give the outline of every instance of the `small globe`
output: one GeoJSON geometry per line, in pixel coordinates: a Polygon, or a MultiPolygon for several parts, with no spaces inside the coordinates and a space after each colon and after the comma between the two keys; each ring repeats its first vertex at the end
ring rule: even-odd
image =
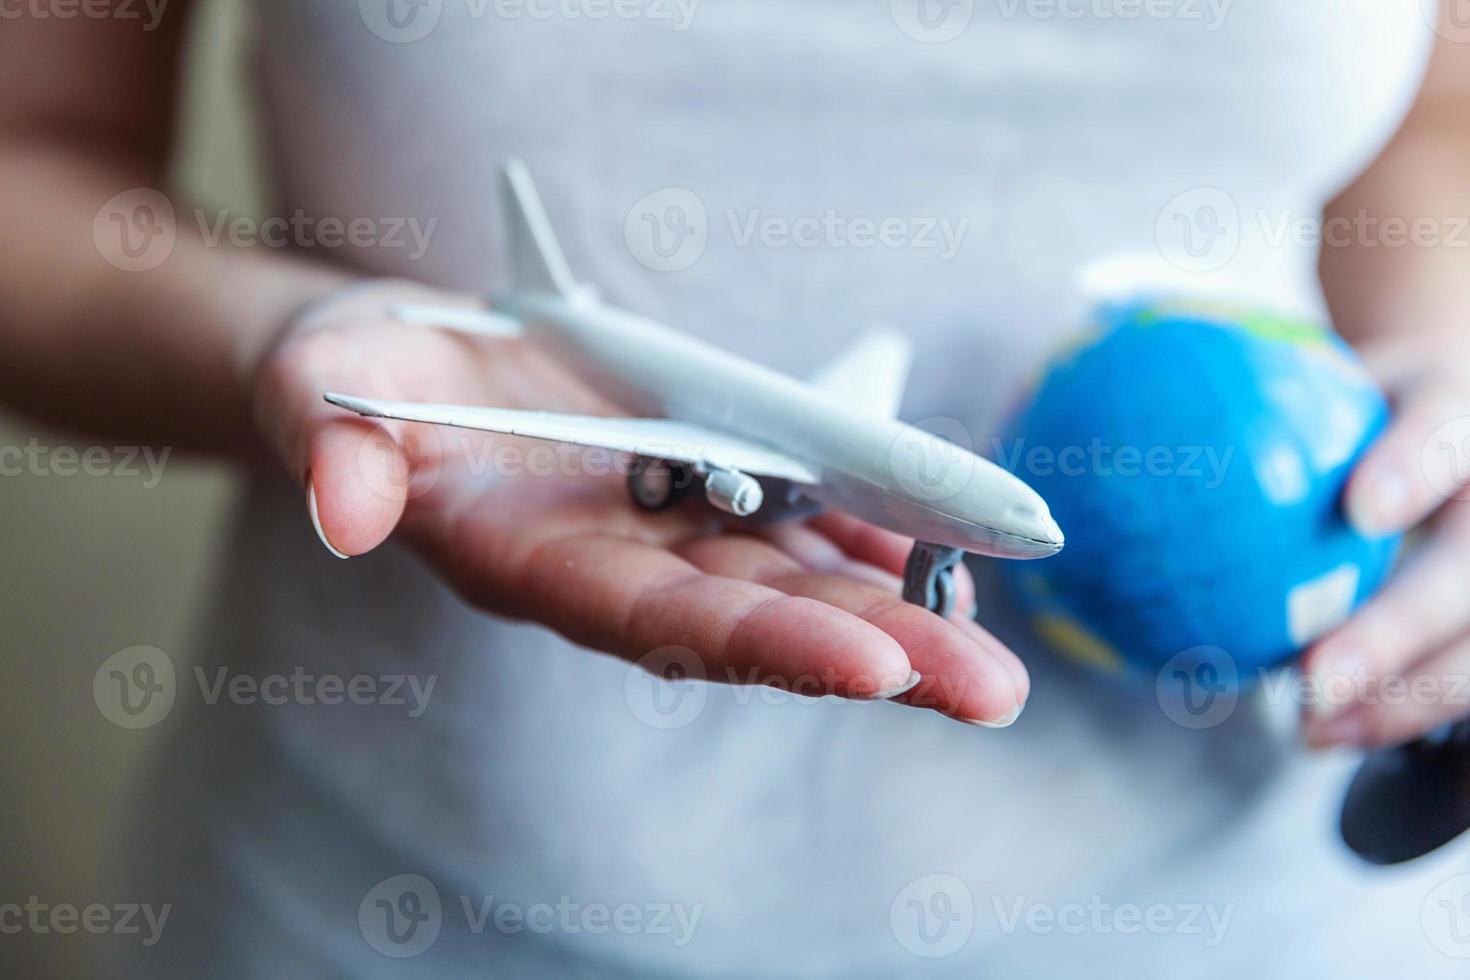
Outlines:
{"type": "Polygon", "coordinates": [[[1105,670],[1154,677],[1175,658],[1226,661],[1243,683],[1290,658],[1340,622],[1383,583],[1397,552],[1397,538],[1366,538],[1349,527],[1341,513],[1341,494],[1353,464],[1388,421],[1387,403],[1350,348],[1325,327],[1303,320],[1190,300],[1138,300],[1100,306],[1093,329],[1057,357],[995,446],[999,462],[1033,486],[1046,500],[1068,539],[1064,551],[1049,560],[1002,563],[1003,573],[1039,635],[1060,650],[1105,670]]]}

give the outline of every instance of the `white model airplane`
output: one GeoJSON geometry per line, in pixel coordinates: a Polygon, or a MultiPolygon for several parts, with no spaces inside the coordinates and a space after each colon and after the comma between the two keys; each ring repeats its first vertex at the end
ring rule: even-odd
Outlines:
{"type": "Polygon", "coordinates": [[[700,477],[709,503],[738,517],[782,518],[828,505],[917,540],[905,569],[904,598],[947,617],[954,607],[953,568],[966,552],[1016,559],[1046,558],[1063,548],[1064,538],[1040,495],[1007,471],[934,435],[895,420],[911,359],[907,339],[889,330],[875,330],[807,384],[656,323],[603,304],[593,291],[574,283],[527,170],[511,160],[502,173],[513,285],[491,297],[491,312],[401,306],[394,314],[408,322],[500,337],[518,337],[542,347],[622,406],[649,417],[605,418],[496,408],[397,402],[326,393],[326,401],[365,416],[424,422],[602,448],[633,456],[628,482],[634,503],[650,512],[668,508],[700,477]]]}

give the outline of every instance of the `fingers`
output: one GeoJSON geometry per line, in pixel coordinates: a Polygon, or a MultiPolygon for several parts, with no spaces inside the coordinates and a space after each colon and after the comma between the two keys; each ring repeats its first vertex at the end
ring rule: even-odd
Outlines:
{"type": "Polygon", "coordinates": [[[1410,671],[1384,679],[1366,688],[1360,698],[1346,710],[1324,721],[1309,723],[1303,732],[1308,744],[1320,748],[1340,745],[1369,748],[1399,744],[1428,733],[1442,725],[1470,715],[1470,639],[1463,639],[1426,659],[1410,671]]]}
{"type": "MultiPolygon", "coordinates": [[[[912,671],[901,645],[880,630],[837,609],[744,578],[709,574],[670,548],[679,541],[698,541],[708,518],[674,511],[651,518],[628,509],[615,480],[545,481],[535,501],[510,493],[503,507],[471,502],[439,528],[409,525],[431,558],[470,601],[493,612],[538,621],[580,644],[636,661],[673,646],[690,650],[711,680],[779,685],[805,693],[867,698],[903,689],[912,671]]],[[[731,560],[750,574],[759,574],[747,553],[731,560]]],[[[756,539],[731,535],[731,541],[756,539]]]]}
{"type": "Polygon", "coordinates": [[[1464,488],[1467,477],[1462,446],[1434,447],[1433,441],[1446,424],[1470,414],[1470,387],[1452,377],[1436,375],[1421,379],[1397,403],[1393,420],[1355,468],[1346,490],[1345,509],[1350,522],[1365,535],[1378,536],[1400,531],[1419,523],[1445,503],[1445,488],[1464,488]]]}
{"type": "Polygon", "coordinates": [[[576,642],[636,661],[672,646],[693,652],[710,680],[774,685],[810,695],[831,694],[865,699],[903,694],[903,702],[934,709],[971,723],[1000,724],[1014,718],[1023,695],[1012,676],[1021,667],[1010,652],[975,627],[969,633],[899,599],[894,590],[836,574],[815,573],[764,539],[744,534],[698,535],[690,517],[663,514],[654,520],[632,515],[615,495],[587,491],[586,504],[558,500],[554,520],[541,522],[502,513],[492,520],[483,508],[469,508],[453,526],[441,529],[438,556],[467,597],[483,607],[542,622],[576,642]]]}
{"type": "Polygon", "coordinates": [[[771,548],[806,570],[846,575],[898,594],[901,588],[898,577],[892,572],[869,563],[853,559],[829,538],[800,523],[783,523],[754,529],[754,533],[771,548]]]}
{"type": "MultiPolygon", "coordinates": [[[[847,574],[900,594],[905,564],[914,545],[913,540],[840,512],[828,511],[803,524],[777,525],[766,530],[767,536],[785,550],[797,556],[808,569],[847,574]]],[[[955,621],[973,620],[976,597],[975,581],[968,568],[961,564],[953,569],[956,588],[955,621]]]]}
{"type": "MultiPolygon", "coordinates": [[[[1412,553],[1388,584],[1346,623],[1317,644],[1303,657],[1303,668],[1324,690],[1345,689],[1360,678],[1398,673],[1470,627],[1470,593],[1464,584],[1470,580],[1470,505],[1455,503],[1445,509],[1443,519],[1433,535],[1412,553]]],[[[1313,712],[1321,718],[1344,706],[1316,702],[1313,712]]]]}
{"type": "Polygon", "coordinates": [[[657,546],[618,537],[580,534],[546,541],[529,550],[516,577],[515,609],[548,625],[575,641],[634,660],[671,645],[690,649],[713,681],[774,684],[807,693],[869,698],[905,688],[912,670],[902,645],[883,630],[826,603],[741,578],[707,573],[692,561],[657,546]]]}
{"type": "Polygon", "coordinates": [[[1411,334],[1407,336],[1399,332],[1392,332],[1388,334],[1368,337],[1355,345],[1365,367],[1384,389],[1391,393],[1406,391],[1424,374],[1424,342],[1419,336],[1411,334]]]}
{"type": "Polygon", "coordinates": [[[747,576],[791,595],[820,600],[868,623],[899,642],[919,678],[918,686],[895,700],[915,706],[932,708],[961,721],[986,727],[1003,727],[1015,721],[1030,691],[1024,667],[1011,651],[975,624],[948,622],[899,598],[895,579],[881,585],[832,571],[811,571],[792,557],[757,539],[737,534],[688,543],[679,550],[696,566],[711,574],[747,576]]]}
{"type": "Polygon", "coordinates": [[[900,576],[915,541],[838,511],[826,511],[811,519],[805,527],[820,534],[848,556],[886,570],[900,576]]]}
{"type": "Polygon", "coordinates": [[[1017,703],[1023,711],[1029,699],[1030,689],[1029,673],[1022,661],[987,630],[974,620],[966,617],[951,617],[950,621],[963,633],[970,637],[978,645],[984,646],[994,644],[1008,655],[1000,657],[1001,661],[1009,670],[1015,693],[1017,703]]]}
{"type": "Polygon", "coordinates": [[[478,340],[441,330],[408,326],[390,319],[386,311],[395,303],[418,302],[450,307],[475,305],[473,300],[394,280],[356,284],[299,315],[289,334],[267,355],[255,377],[254,406],[259,428],[286,467],[305,489],[308,512],[326,549],[340,557],[362,554],[382,543],[406,513],[405,500],[430,504],[428,493],[442,469],[452,463],[485,478],[489,454],[477,455],[494,441],[476,436],[441,437],[433,426],[396,422],[369,423],[323,401],[326,392],[415,400],[482,402],[598,413],[610,407],[562,369],[519,344],[478,340]]]}
{"type": "Polygon", "coordinates": [[[310,436],[306,476],[309,514],[323,545],[338,558],[348,558],[368,552],[383,542],[393,531],[403,514],[415,462],[390,430],[362,419],[346,418],[323,421],[310,436]]]}
{"type": "Polygon", "coordinates": [[[350,557],[368,552],[387,538],[402,515],[415,462],[400,442],[401,431],[344,413],[322,401],[321,393],[339,386],[353,375],[357,354],[333,334],[314,336],[285,349],[262,373],[257,400],[257,417],[262,429],[289,471],[305,489],[307,510],[324,546],[337,557],[350,557]]]}
{"type": "Polygon", "coordinates": [[[322,394],[331,391],[410,398],[430,380],[441,390],[463,390],[471,370],[469,353],[457,339],[437,331],[408,330],[385,319],[384,308],[391,298],[433,296],[450,303],[460,300],[405,283],[376,281],[356,283],[298,314],[290,332],[267,355],[255,376],[254,407],[257,425],[290,474],[304,487],[308,512],[325,548],[341,558],[362,554],[381,544],[398,522],[419,467],[439,463],[431,450],[439,444],[436,439],[415,437],[427,427],[366,421],[324,402],[322,394]]]}
{"type": "Polygon", "coordinates": [[[1319,747],[1337,744],[1375,745],[1408,739],[1466,712],[1466,705],[1449,691],[1457,679],[1444,672],[1466,670],[1465,630],[1470,629],[1470,595],[1463,586],[1470,574],[1470,508],[1460,496],[1467,483],[1466,446],[1452,444],[1457,425],[1470,414],[1470,381],[1451,362],[1427,356],[1422,340],[1390,339],[1363,351],[1370,368],[1396,398],[1394,420],[1357,465],[1345,493],[1345,510],[1351,522],[1364,534],[1379,535],[1406,530],[1439,512],[1430,538],[1411,553],[1389,584],[1349,621],[1310,650],[1302,660],[1315,692],[1303,728],[1308,743],[1319,747]]]}
{"type": "Polygon", "coordinates": [[[965,723],[987,727],[1007,727],[1019,717],[1023,704],[1011,671],[1020,664],[1012,653],[992,637],[982,642],[947,621],[890,594],[840,576],[812,575],[808,573],[779,580],[776,585],[789,593],[815,598],[855,615],[899,641],[920,679],[916,688],[895,699],[904,704],[933,709],[965,723]]]}

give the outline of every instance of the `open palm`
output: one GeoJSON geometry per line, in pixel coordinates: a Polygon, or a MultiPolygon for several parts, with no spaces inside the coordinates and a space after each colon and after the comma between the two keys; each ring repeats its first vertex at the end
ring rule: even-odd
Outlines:
{"type": "MultiPolygon", "coordinates": [[[[1014,654],[965,616],[944,619],[900,600],[900,575],[912,541],[838,513],[765,527],[739,527],[701,501],[658,515],[633,508],[612,459],[506,436],[357,417],[323,402],[322,393],[609,415],[618,410],[544,356],[518,341],[481,340],[395,322],[386,313],[391,303],[471,303],[400,281],[357,286],[317,304],[290,326],[258,372],[255,399],[260,426],[292,474],[300,479],[325,544],[343,557],[365,554],[397,529],[465,599],[490,613],[542,623],[580,644],[659,669],[673,650],[694,658],[710,680],[776,685],[805,694],[894,699],[985,726],[1013,721],[1030,690],[1025,670],[1014,654]]],[[[961,571],[959,609],[973,603],[974,583],[961,571]]]]}

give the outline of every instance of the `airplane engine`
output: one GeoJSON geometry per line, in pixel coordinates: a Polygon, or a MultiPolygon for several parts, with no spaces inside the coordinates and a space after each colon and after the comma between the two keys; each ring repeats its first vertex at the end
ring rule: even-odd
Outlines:
{"type": "Polygon", "coordinates": [[[747,474],[726,470],[712,470],[705,481],[706,495],[710,503],[718,509],[739,517],[749,516],[759,510],[764,500],[764,492],[759,482],[747,474]]]}

